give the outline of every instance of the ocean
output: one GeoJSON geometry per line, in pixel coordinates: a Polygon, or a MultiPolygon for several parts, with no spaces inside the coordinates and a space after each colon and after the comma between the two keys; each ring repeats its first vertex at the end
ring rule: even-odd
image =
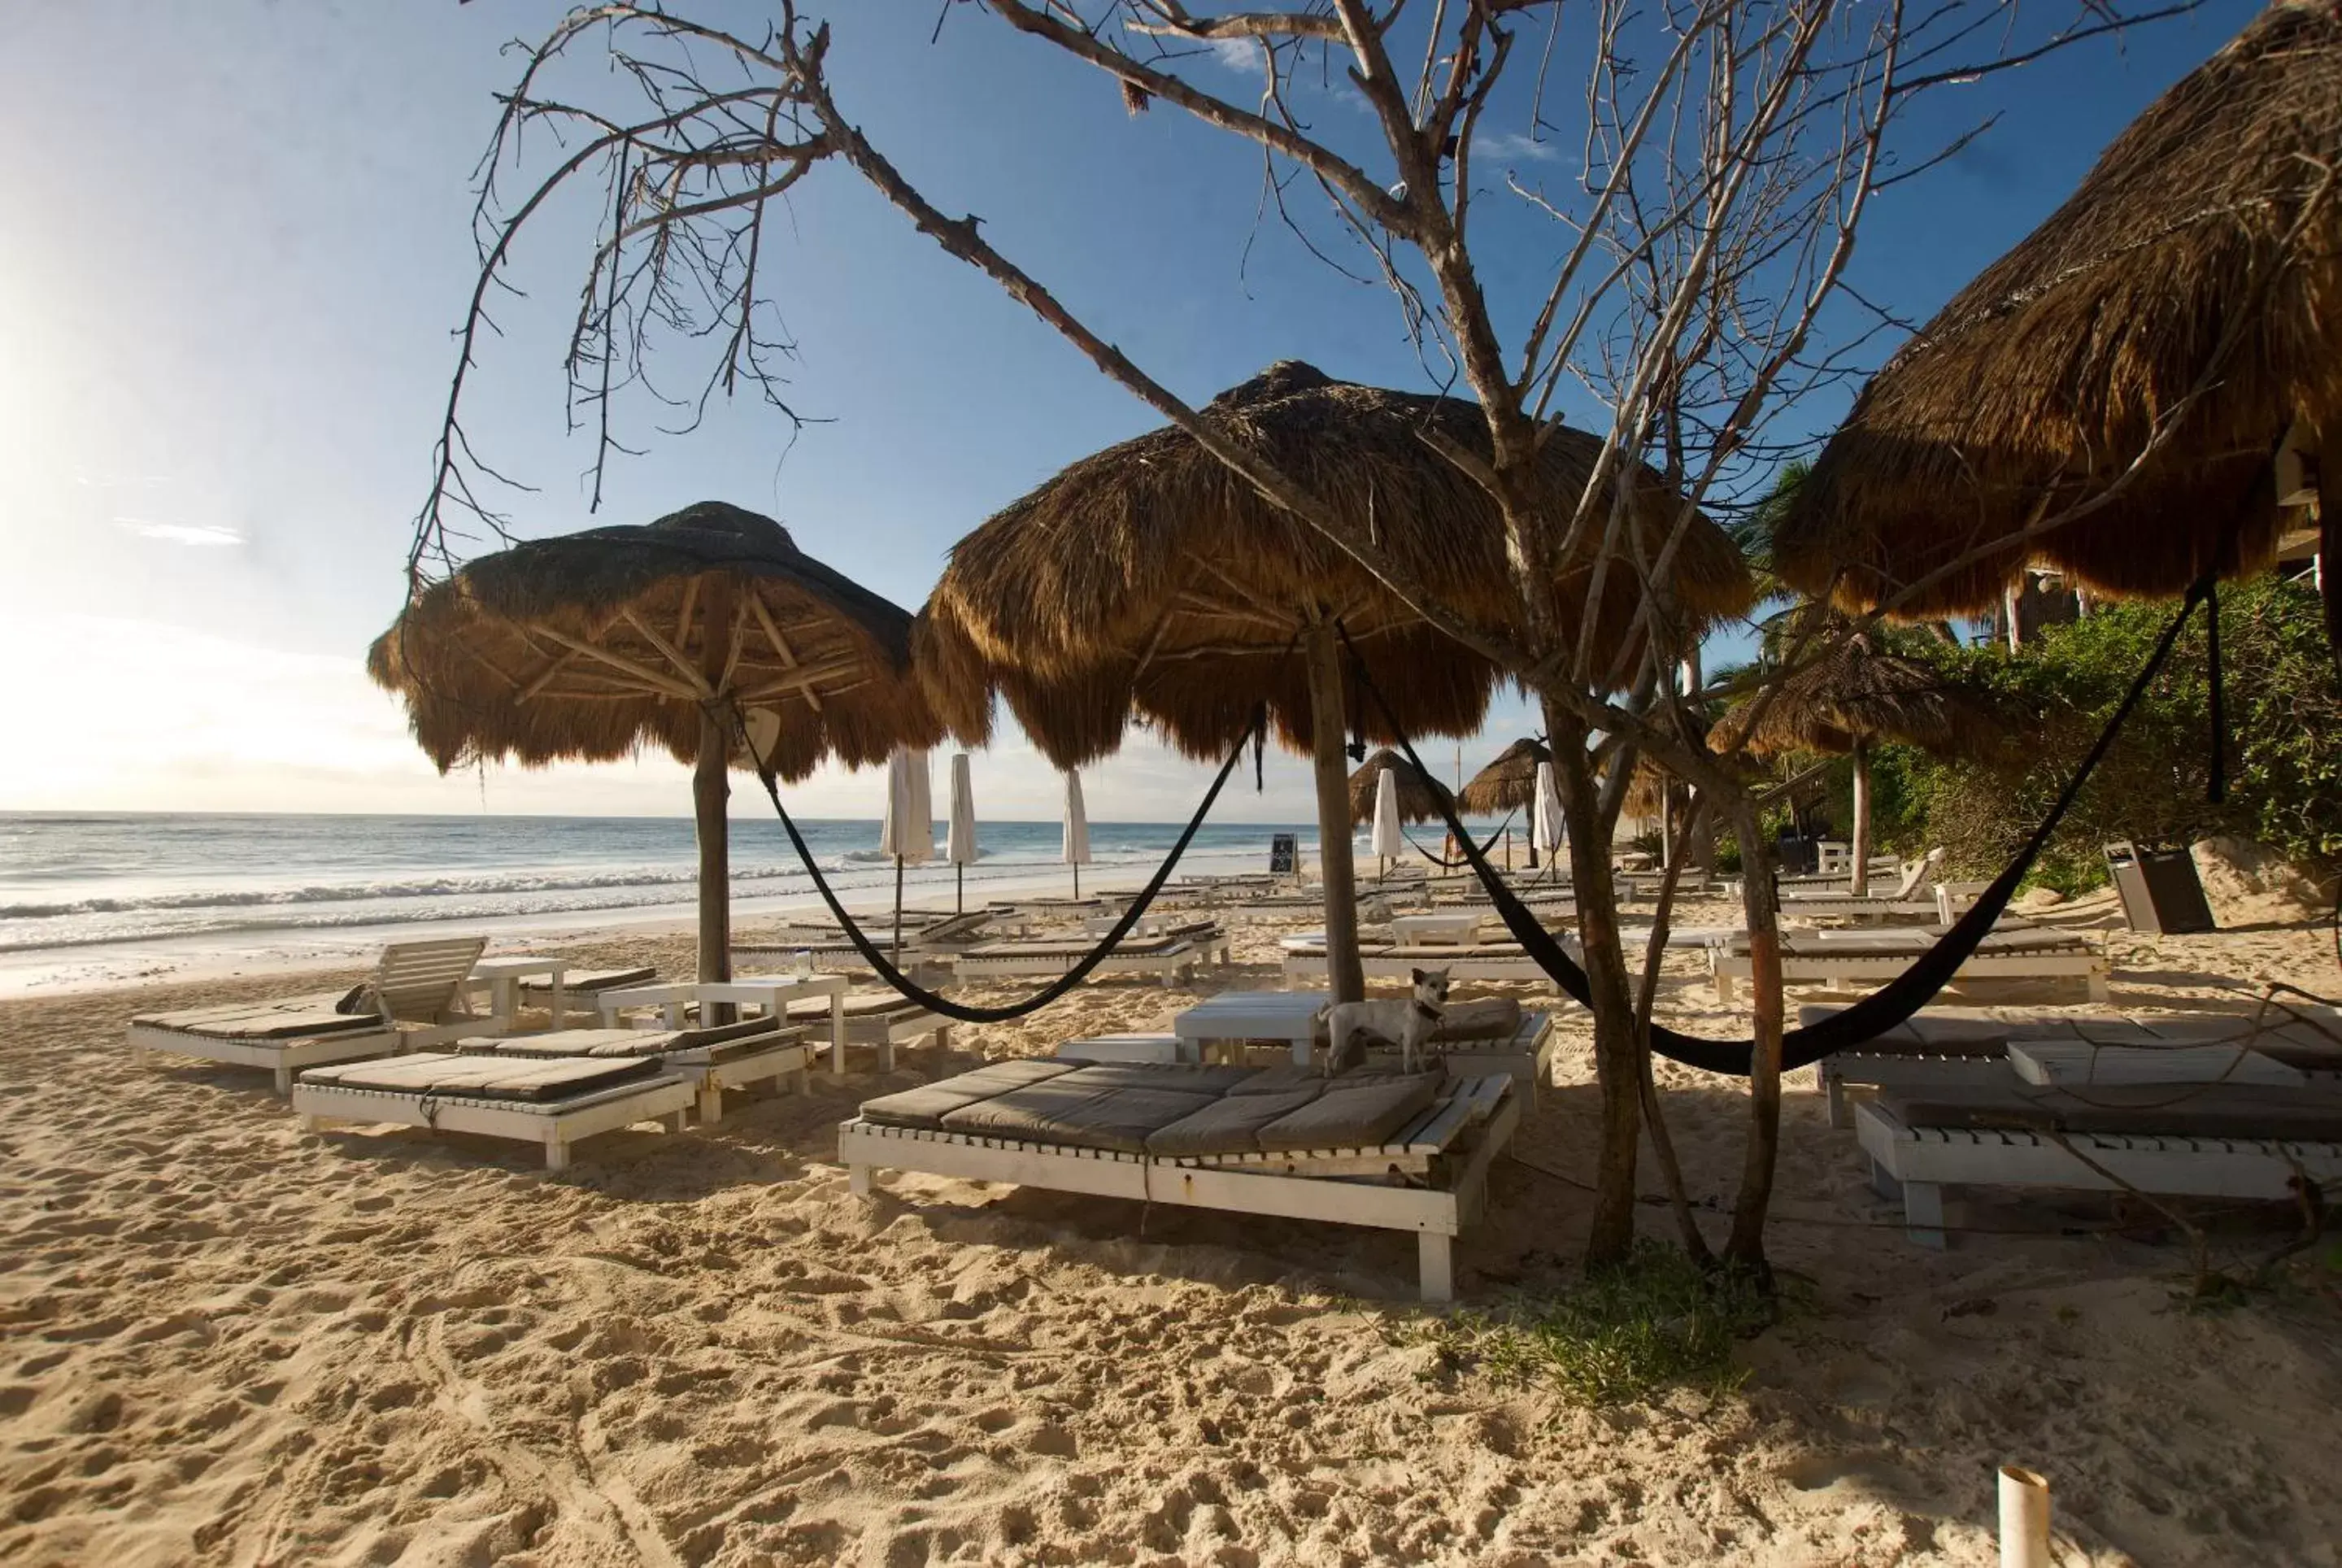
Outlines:
{"type": "MultiPolygon", "coordinates": [[[[0,812],[0,992],[150,976],[192,968],[346,957],[424,925],[508,934],[691,920],[696,894],[695,829],[687,818],[0,812]]],[[[776,820],[736,817],[730,826],[735,913],[746,919],[815,907],[819,897],[776,820]]],[[[980,821],[980,859],[965,872],[970,902],[1043,885],[1070,890],[1057,821],[980,821]]],[[[878,853],[876,819],[812,819],[799,822],[825,874],[857,910],[882,907],[892,900],[894,864],[878,853]]],[[[1093,822],[1084,888],[1134,887],[1148,877],[1177,837],[1181,824],[1093,822]]],[[[1266,869],[1272,834],[1295,833],[1304,858],[1315,859],[1314,824],[1205,824],[1178,874],[1266,869]]],[[[906,902],[949,905],[956,869],[942,860],[942,823],[937,824],[936,861],[906,869],[906,902]]],[[[1436,846],[1436,829],[1416,829],[1416,836],[1436,846]]],[[[1361,840],[1360,866],[1373,865],[1361,840]]]]}

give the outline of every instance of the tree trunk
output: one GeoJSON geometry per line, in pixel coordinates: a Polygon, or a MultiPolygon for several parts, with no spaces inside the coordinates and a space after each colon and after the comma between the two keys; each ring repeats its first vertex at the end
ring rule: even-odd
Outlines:
{"type": "Polygon", "coordinates": [[[1868,868],[1871,848],[1871,792],[1870,757],[1867,745],[1857,741],[1852,751],[1852,773],[1851,892],[1856,896],[1866,896],[1868,890],[1868,868]]]}
{"type": "MultiPolygon", "coordinates": [[[[1695,1217],[1656,1086],[1649,1030],[1682,865],[1680,860],[1667,866],[1652,914],[1653,933],[1646,950],[1636,1002],[1636,1046],[1638,1095],[1645,1123],[1686,1253],[1704,1269],[1713,1264],[1713,1255],[1695,1217]]],[[[1686,838],[1697,832],[1706,815],[1705,797],[1695,791],[1684,830],[1686,838]]]]}
{"type": "Polygon", "coordinates": [[[1742,845],[1744,908],[1749,932],[1755,1048],[1750,1086],[1751,1126],[1741,1183],[1726,1253],[1727,1262],[1762,1280],[1770,1280],[1763,1241],[1778,1147],[1783,1013],[1783,994],[1773,849],[1759,832],[1756,810],[1744,803],[1734,813],[1735,830],[1742,845]]]}
{"type": "Polygon", "coordinates": [[[1544,710],[1572,860],[1575,895],[1595,1026],[1596,1064],[1603,1110],[1596,1196],[1586,1250],[1588,1267],[1617,1263],[1626,1259],[1635,1237],[1635,1178],[1641,1122],[1636,1011],[1621,950],[1610,859],[1611,834],[1605,827],[1585,727],[1556,703],[1546,702],[1544,710]]]}
{"type": "Polygon", "coordinates": [[[703,708],[699,719],[698,753],[695,766],[693,791],[698,855],[698,919],[697,978],[703,981],[722,981],[730,980],[728,857],[728,739],[716,715],[703,708]]]}
{"type": "Polygon", "coordinates": [[[1334,1003],[1363,1000],[1364,980],[1358,948],[1355,876],[1345,743],[1345,712],[1339,645],[1331,622],[1319,621],[1304,631],[1303,647],[1307,669],[1312,716],[1313,763],[1321,843],[1321,879],[1325,910],[1328,981],[1334,1003]]]}

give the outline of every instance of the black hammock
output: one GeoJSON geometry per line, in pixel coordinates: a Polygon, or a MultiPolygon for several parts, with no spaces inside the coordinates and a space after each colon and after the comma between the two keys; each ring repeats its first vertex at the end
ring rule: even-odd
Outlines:
{"type": "Polygon", "coordinates": [[[824,874],[781,799],[774,773],[760,760],[757,773],[788,837],[826,905],[858,953],[893,990],[932,1011],[968,1023],[1003,1022],[1024,1017],[1056,1000],[1084,981],[1132,930],[1162,889],[1209,812],[1249,743],[1257,750],[1265,737],[1266,706],[1256,709],[1250,732],[1239,739],[1161,866],[1100,942],[1058,980],[1020,1002],[996,1007],[973,1007],[923,988],[898,969],[853,920],[824,874]]]}
{"type": "MultiPolygon", "coordinates": [[[[1407,842],[1429,861],[1446,869],[1456,869],[1473,864],[1471,853],[1453,859],[1428,850],[1403,828],[1402,832],[1407,842]]],[[[1484,857],[1508,828],[1517,811],[1516,807],[1493,829],[1487,839],[1477,846],[1476,853],[1484,857]]],[[[1468,845],[1470,841],[1466,837],[1463,841],[1468,845]]]]}
{"type": "MultiPolygon", "coordinates": [[[[1784,1032],[1781,1062],[1783,1071],[1809,1065],[1834,1052],[1873,1040],[1907,1020],[1944,989],[1988,933],[2164,662],[2197,604],[2211,598],[2214,579],[2208,575],[2190,588],[2182,606],[2079,769],[2016,859],[1987,888],[1972,908],[1897,979],[1823,1021],[1784,1032]]],[[[1506,928],[1558,987],[1583,1005],[1592,1005],[1586,974],[1521,901],[1463,830],[1451,808],[1441,801],[1440,814],[1461,842],[1506,928]]],[[[1745,1077],[1752,1075],[1756,1041],[1711,1040],[1682,1034],[1653,1021],[1649,1028],[1651,1050],[1671,1060],[1706,1071],[1745,1077]]],[[[1364,688],[1410,762],[1423,766],[1347,635],[1341,636],[1364,688]]]]}

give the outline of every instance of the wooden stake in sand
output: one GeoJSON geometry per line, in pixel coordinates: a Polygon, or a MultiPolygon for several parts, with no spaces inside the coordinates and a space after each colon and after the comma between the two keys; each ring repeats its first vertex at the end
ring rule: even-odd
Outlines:
{"type": "Polygon", "coordinates": [[[2003,1465],[1998,1472],[1998,1503],[2001,1568],[2054,1568],[2050,1542],[2050,1493],[2048,1481],[2040,1474],[2014,1465],[2003,1465]]]}

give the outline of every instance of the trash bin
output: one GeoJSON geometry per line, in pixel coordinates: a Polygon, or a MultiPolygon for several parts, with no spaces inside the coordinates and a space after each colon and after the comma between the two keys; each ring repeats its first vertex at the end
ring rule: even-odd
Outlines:
{"type": "Polygon", "coordinates": [[[2104,845],[2104,851],[2128,923],[2134,930],[2174,934],[2207,931],[2217,929],[2191,855],[2186,849],[2142,849],[2128,840],[2104,845]]]}
{"type": "Polygon", "coordinates": [[[1777,841],[1777,864],[1778,874],[1786,876],[1813,874],[1818,867],[1818,839],[1783,833],[1777,841]]]}

